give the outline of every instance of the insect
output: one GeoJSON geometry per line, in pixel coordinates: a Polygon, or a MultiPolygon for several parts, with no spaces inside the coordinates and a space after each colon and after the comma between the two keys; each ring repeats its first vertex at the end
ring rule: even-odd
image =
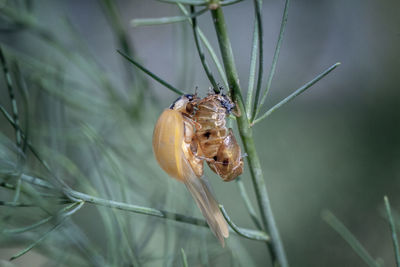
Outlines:
{"type": "Polygon", "coordinates": [[[153,149],[155,157],[162,169],[168,174],[179,181],[184,183],[196,202],[212,231],[216,236],[223,247],[224,245],[224,238],[229,237],[228,226],[219,208],[218,203],[211,192],[207,182],[203,176],[203,163],[202,152],[199,143],[195,134],[196,124],[191,118],[194,112],[194,108],[193,103],[197,102],[197,97],[193,95],[183,95],[174,102],[169,109],[164,110],[160,116],[155,126],[153,134],[153,149]]]}
{"type": "Polygon", "coordinates": [[[243,172],[243,161],[240,148],[231,129],[226,127],[226,116],[234,112],[235,105],[229,97],[221,93],[209,93],[208,96],[200,100],[195,99],[196,105],[195,103],[196,110],[193,117],[196,122],[196,136],[203,154],[203,157],[206,161],[209,167],[225,181],[231,181],[243,172]]]}

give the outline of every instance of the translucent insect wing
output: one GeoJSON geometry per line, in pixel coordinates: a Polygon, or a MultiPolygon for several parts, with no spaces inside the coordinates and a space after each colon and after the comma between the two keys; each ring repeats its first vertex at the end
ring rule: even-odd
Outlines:
{"type": "Polygon", "coordinates": [[[211,192],[206,180],[203,178],[199,178],[192,176],[187,178],[185,184],[195,200],[203,215],[206,219],[208,224],[209,224],[210,228],[221,244],[224,248],[224,238],[227,238],[229,236],[229,232],[227,224],[220,210],[217,202],[211,192]]]}

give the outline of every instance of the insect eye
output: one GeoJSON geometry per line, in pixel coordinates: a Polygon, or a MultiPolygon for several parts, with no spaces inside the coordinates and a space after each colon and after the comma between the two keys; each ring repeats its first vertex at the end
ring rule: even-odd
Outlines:
{"type": "Polygon", "coordinates": [[[194,95],[190,94],[186,94],[185,97],[190,101],[192,101],[194,99],[194,95]]]}

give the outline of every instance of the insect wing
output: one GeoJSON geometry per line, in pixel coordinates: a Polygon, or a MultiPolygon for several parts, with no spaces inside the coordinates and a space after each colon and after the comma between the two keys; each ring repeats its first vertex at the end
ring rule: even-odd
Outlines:
{"type": "Polygon", "coordinates": [[[224,238],[229,237],[228,226],[219,208],[218,203],[212,194],[206,180],[197,176],[194,171],[188,160],[185,156],[184,149],[187,149],[184,139],[184,130],[182,114],[174,110],[168,109],[161,114],[156,124],[153,135],[153,146],[154,154],[161,168],[171,176],[184,183],[190,192],[196,203],[206,220],[212,231],[216,236],[223,247],[224,245],[224,238]]]}
{"type": "Polygon", "coordinates": [[[187,172],[187,166],[183,165],[182,162],[183,157],[182,146],[184,132],[183,125],[183,119],[181,114],[175,110],[167,109],[160,116],[155,126],[153,134],[153,149],[155,157],[162,169],[171,176],[183,182],[185,170],[187,172]]]}
{"type": "Polygon", "coordinates": [[[212,194],[206,180],[203,178],[199,178],[194,175],[192,176],[188,176],[184,182],[186,186],[192,195],[198,207],[199,207],[209,226],[212,231],[218,239],[224,248],[224,238],[227,238],[229,235],[228,227],[226,222],[219,208],[219,206],[216,200],[212,194]]]}

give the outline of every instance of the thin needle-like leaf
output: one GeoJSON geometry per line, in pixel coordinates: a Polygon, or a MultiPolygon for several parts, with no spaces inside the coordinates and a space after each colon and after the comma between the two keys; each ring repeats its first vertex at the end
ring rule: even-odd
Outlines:
{"type": "Polygon", "coordinates": [[[246,238],[254,240],[265,241],[270,241],[270,237],[264,232],[261,231],[244,229],[237,226],[233,222],[230,218],[222,205],[220,205],[220,209],[225,219],[231,228],[239,235],[246,238]]]}
{"type": "Polygon", "coordinates": [[[59,223],[52,227],[49,231],[45,232],[42,236],[30,245],[18,253],[14,255],[10,258],[10,261],[14,260],[22,256],[28,252],[32,249],[42,241],[52,232],[58,228],[61,224],[61,222],[59,222],[59,223]]]}
{"type": "Polygon", "coordinates": [[[327,210],[322,213],[322,218],[341,236],[353,249],[357,254],[368,266],[373,267],[377,267],[378,265],[373,258],[368,252],[356,238],[347,228],[334,214],[327,210]]]}
{"type": "Polygon", "coordinates": [[[387,214],[389,222],[391,228],[392,238],[395,256],[396,262],[396,266],[399,267],[400,267],[400,256],[398,240],[397,236],[396,229],[394,221],[392,214],[389,200],[387,196],[384,196],[384,200],[387,214]]]}
{"type": "Polygon", "coordinates": [[[180,95],[183,95],[184,93],[184,92],[178,89],[177,89],[165,81],[155,74],[144,67],[136,61],[130,57],[119,50],[116,51],[127,60],[133,64],[138,68],[148,75],[161,84],[170,90],[180,95]]]}
{"type": "MultiPolygon", "coordinates": [[[[200,28],[198,28],[198,33],[201,40],[206,48],[212,59],[220,75],[222,80],[225,87],[225,88],[229,88],[229,86],[227,80],[226,75],[217,55],[211,45],[207,38],[200,28]]],[[[178,3],[178,6],[184,15],[189,16],[189,12],[187,10],[183,5],[178,3]]],[[[193,22],[189,19],[188,18],[189,24],[193,22]]]]}
{"type": "Polygon", "coordinates": [[[246,100],[246,111],[247,117],[250,121],[251,118],[252,102],[256,73],[257,54],[258,44],[259,35],[258,28],[258,23],[257,18],[254,22],[253,37],[251,54],[250,65],[249,77],[248,84],[248,88],[246,100]]]}
{"type": "Polygon", "coordinates": [[[21,148],[21,136],[19,124],[19,119],[17,101],[16,103],[14,88],[9,70],[8,65],[7,63],[1,47],[0,45],[0,61],[2,65],[3,71],[5,78],[6,84],[8,89],[9,97],[11,102],[12,110],[12,116],[14,121],[17,126],[15,130],[17,147],[21,148]]]}
{"type": "Polygon", "coordinates": [[[286,0],[281,24],[280,29],[279,35],[275,50],[271,67],[267,80],[267,85],[261,100],[257,108],[255,115],[253,119],[258,115],[261,109],[261,108],[265,101],[271,86],[272,80],[274,76],[277,63],[284,34],[288,17],[289,0],[286,0]]]}
{"type": "Polygon", "coordinates": [[[198,32],[197,20],[195,16],[192,15],[195,14],[195,7],[191,4],[190,8],[192,16],[192,20],[191,18],[192,24],[193,34],[197,50],[203,67],[210,82],[213,87],[213,89],[217,94],[220,91],[216,82],[210,70],[208,65],[200,43],[199,41],[198,32]]]}
{"type": "Polygon", "coordinates": [[[224,1],[221,1],[220,4],[222,6],[226,6],[238,3],[244,1],[242,0],[228,0],[224,1]]]}
{"type": "Polygon", "coordinates": [[[13,202],[0,201],[0,206],[13,207],[34,207],[35,205],[29,203],[25,203],[13,202]]]}
{"type": "Polygon", "coordinates": [[[236,180],[237,186],[238,184],[239,191],[247,209],[253,222],[260,231],[262,228],[260,221],[257,216],[255,211],[252,205],[250,200],[243,182],[239,176],[236,180]]]}
{"type": "MultiPolygon", "coordinates": [[[[50,167],[46,161],[44,160],[36,149],[30,142],[29,139],[27,142],[27,146],[32,153],[46,170],[47,170],[58,183],[66,188],[70,187],[62,180],[59,177],[54,175],[50,167]]],[[[15,128],[17,127],[13,119],[4,108],[0,104],[0,111],[12,126],[15,128]]],[[[26,136],[22,130],[21,129],[21,134],[22,138],[26,139],[26,136]]],[[[24,174],[22,174],[21,179],[23,175],[24,174]]]]}
{"type": "MultiPolygon", "coordinates": [[[[19,228],[13,229],[7,229],[3,230],[3,233],[8,234],[18,234],[22,233],[35,229],[48,222],[52,219],[54,218],[54,214],[53,216],[49,216],[37,222],[27,226],[19,228]]],[[[62,215],[62,213],[63,213],[77,205],[77,203],[73,203],[61,209],[58,213],[58,214],[62,215]]]]}
{"type": "Polygon", "coordinates": [[[187,257],[183,248],[181,248],[181,251],[182,263],[184,267],[188,267],[187,257]]]}
{"type": "Polygon", "coordinates": [[[207,5],[208,3],[208,1],[202,0],[157,0],[161,2],[171,3],[180,4],[197,5],[207,5]]]}
{"type": "Polygon", "coordinates": [[[132,27],[142,26],[146,26],[159,25],[175,23],[184,21],[189,19],[194,18],[208,11],[208,8],[206,7],[194,13],[193,13],[189,16],[176,16],[168,17],[156,18],[152,18],[132,19],[130,23],[132,27]]]}
{"type": "Polygon", "coordinates": [[[32,249],[47,237],[48,235],[59,227],[60,227],[67,217],[73,214],[83,206],[84,202],[76,202],[78,203],[73,203],[78,206],[74,209],[64,214],[63,215],[62,219],[49,230],[42,235],[42,236],[30,245],[18,253],[14,255],[10,258],[10,261],[14,260],[22,256],[28,252],[32,249]]]}
{"type": "MultiPolygon", "coordinates": [[[[12,118],[16,125],[15,129],[16,143],[17,147],[22,150],[22,145],[21,132],[19,124],[19,116],[17,102],[15,98],[15,93],[14,88],[9,70],[9,66],[8,65],[1,46],[0,47],[0,62],[1,62],[5,79],[8,90],[9,96],[11,102],[12,110],[12,118]]],[[[21,183],[20,177],[18,177],[16,185],[16,189],[14,194],[13,201],[16,202],[18,201],[20,195],[21,183]]],[[[18,157],[18,162],[19,166],[24,160],[24,156],[23,158],[20,154],[18,157]]]]}
{"type": "Polygon", "coordinates": [[[307,83],[295,91],[287,97],[282,100],[274,106],[271,108],[261,116],[255,120],[252,124],[253,125],[259,122],[264,119],[270,115],[285,104],[289,102],[299,95],[305,91],[324,77],[341,64],[342,63],[338,62],[333,65],[323,72],[307,83]]]}
{"type": "MultiPolygon", "coordinates": [[[[200,226],[208,227],[208,225],[204,219],[200,219],[172,212],[160,210],[153,208],[145,207],[101,198],[90,195],[83,193],[70,189],[65,189],[65,193],[78,201],[77,203],[91,203],[95,205],[123,210],[146,215],[153,216],[176,221],[200,226]]],[[[268,235],[261,231],[254,230],[242,228],[235,226],[243,236],[249,239],[258,240],[262,240],[266,241],[268,239],[268,235]]],[[[39,178],[23,174],[21,177],[23,181],[31,183],[35,185],[47,188],[53,188],[44,181],[39,178]]]]}
{"type": "Polygon", "coordinates": [[[50,221],[53,217],[54,216],[49,216],[33,224],[29,225],[28,226],[14,229],[7,229],[3,230],[3,233],[8,234],[16,234],[26,232],[32,230],[41,226],[50,221]]]}
{"type": "Polygon", "coordinates": [[[259,98],[261,90],[263,71],[263,26],[262,21],[261,10],[262,0],[254,0],[254,5],[256,18],[257,22],[258,40],[258,67],[256,91],[254,102],[252,115],[252,119],[250,120],[254,120],[259,104],[259,98]]]}

